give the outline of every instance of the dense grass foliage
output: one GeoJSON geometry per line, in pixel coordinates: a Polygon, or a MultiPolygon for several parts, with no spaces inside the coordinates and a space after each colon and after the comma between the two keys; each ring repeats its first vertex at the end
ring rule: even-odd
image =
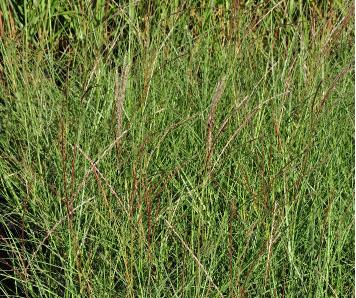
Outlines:
{"type": "Polygon", "coordinates": [[[341,297],[352,297],[354,292],[354,9],[352,1],[123,1],[12,1],[0,1],[0,126],[0,204],[1,293],[5,296],[26,297],[341,297]]]}

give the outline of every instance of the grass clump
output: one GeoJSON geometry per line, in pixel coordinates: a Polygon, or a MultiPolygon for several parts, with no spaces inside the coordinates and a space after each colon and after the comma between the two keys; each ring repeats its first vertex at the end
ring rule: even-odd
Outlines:
{"type": "Polygon", "coordinates": [[[323,296],[349,297],[354,292],[354,137],[354,31],[353,6],[351,2],[322,2],[271,1],[267,3],[216,1],[209,3],[194,1],[158,3],[139,1],[127,1],[121,4],[108,1],[65,3],[50,1],[46,3],[10,1],[8,5],[2,4],[0,16],[1,52],[0,84],[1,112],[0,160],[1,204],[0,221],[1,283],[0,290],[5,296],[44,297],[286,297],[323,296]]]}

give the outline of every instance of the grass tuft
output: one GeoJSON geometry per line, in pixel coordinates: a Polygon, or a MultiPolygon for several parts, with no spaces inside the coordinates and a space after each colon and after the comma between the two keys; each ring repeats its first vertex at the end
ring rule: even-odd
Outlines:
{"type": "Polygon", "coordinates": [[[0,297],[131,297],[352,297],[354,292],[354,78],[354,4],[350,1],[165,1],[161,2],[143,1],[10,1],[0,2],[0,297]]]}

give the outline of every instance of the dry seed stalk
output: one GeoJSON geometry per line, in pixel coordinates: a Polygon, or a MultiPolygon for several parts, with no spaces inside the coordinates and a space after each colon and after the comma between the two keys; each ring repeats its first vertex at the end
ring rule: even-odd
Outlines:
{"type": "MultiPolygon", "coordinates": [[[[130,64],[126,63],[125,64],[122,71],[120,83],[119,80],[118,70],[116,70],[115,87],[116,110],[117,120],[116,135],[116,139],[117,137],[118,139],[121,134],[122,128],[122,121],[123,107],[126,89],[129,74],[130,68],[130,64]]],[[[119,158],[119,153],[120,143],[118,142],[117,141],[116,146],[118,156],[119,158]]]]}
{"type": "Polygon", "coordinates": [[[213,149],[213,131],[215,120],[216,111],[218,103],[220,100],[224,91],[226,83],[226,76],[223,76],[219,81],[215,89],[208,118],[207,125],[207,130],[206,151],[206,167],[209,168],[213,149]]]}

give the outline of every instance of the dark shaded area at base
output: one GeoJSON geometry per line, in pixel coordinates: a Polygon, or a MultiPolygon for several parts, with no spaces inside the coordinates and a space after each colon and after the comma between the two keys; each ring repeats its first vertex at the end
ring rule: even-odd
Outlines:
{"type": "MultiPolygon", "coordinates": [[[[6,242],[10,237],[9,232],[13,235],[17,235],[19,237],[20,233],[19,228],[15,226],[10,224],[6,227],[2,221],[0,223],[0,286],[0,297],[14,296],[15,297],[25,297],[25,296],[21,288],[16,284],[14,271],[11,262],[12,257],[10,252],[5,248],[7,247],[6,242]]],[[[5,217],[4,211],[7,210],[5,200],[0,196],[0,215],[3,219],[5,217]]]]}

